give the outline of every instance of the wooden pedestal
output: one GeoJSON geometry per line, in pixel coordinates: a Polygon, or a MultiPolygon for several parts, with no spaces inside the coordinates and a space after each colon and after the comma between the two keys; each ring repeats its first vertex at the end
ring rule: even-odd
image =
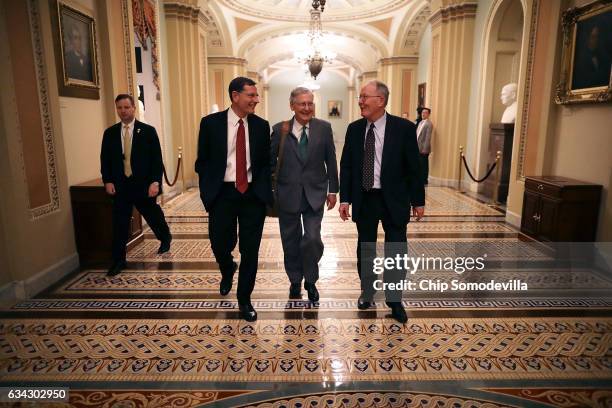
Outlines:
{"type": "MultiPolygon", "coordinates": [[[[492,166],[495,161],[497,151],[501,151],[501,157],[498,166],[500,166],[500,178],[499,183],[496,182],[495,175],[497,170],[494,170],[487,180],[479,184],[479,193],[493,199],[495,188],[498,192],[498,201],[502,203],[506,203],[508,193],[510,173],[512,150],[514,128],[514,124],[490,123],[489,148],[487,158],[487,170],[492,166]]],[[[477,177],[482,177],[484,173],[477,177]]]]}

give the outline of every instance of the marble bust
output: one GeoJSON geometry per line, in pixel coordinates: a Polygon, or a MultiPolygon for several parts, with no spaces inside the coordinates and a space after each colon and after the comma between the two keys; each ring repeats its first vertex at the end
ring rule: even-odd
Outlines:
{"type": "Polygon", "coordinates": [[[517,91],[517,87],[516,83],[511,83],[506,85],[502,88],[501,95],[501,102],[506,108],[503,114],[501,119],[501,123],[514,123],[516,118],[517,106],[516,97],[517,91]]]}
{"type": "Polygon", "coordinates": [[[138,105],[138,119],[140,122],[147,123],[145,118],[145,114],[146,114],[144,105],[141,99],[142,97],[142,93],[139,87],[137,103],[138,105]]]}

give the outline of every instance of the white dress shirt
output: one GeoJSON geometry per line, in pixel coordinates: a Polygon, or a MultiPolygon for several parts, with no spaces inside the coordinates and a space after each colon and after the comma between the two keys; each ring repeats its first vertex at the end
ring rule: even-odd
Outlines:
{"type": "MultiPolygon", "coordinates": [[[[381,189],[380,177],[383,149],[387,115],[385,110],[385,112],[379,119],[374,122],[375,148],[374,178],[373,188],[381,189]]],[[[364,139],[364,149],[365,147],[365,141],[367,138],[367,134],[369,129],[372,122],[367,121],[366,128],[366,136],[364,139]]]]}
{"type": "Polygon", "coordinates": [[[422,130],[426,123],[426,121],[429,121],[429,119],[424,119],[420,121],[417,127],[416,136],[417,134],[417,140],[422,130]]]}
{"type": "Polygon", "coordinates": [[[309,127],[307,123],[305,126],[301,125],[294,116],[294,118],[292,130],[293,135],[297,138],[298,142],[301,140],[302,130],[303,127],[307,128],[306,129],[306,134],[308,139],[309,137],[309,127]]]}
{"type": "MultiPolygon", "coordinates": [[[[227,137],[227,164],[224,178],[224,182],[236,182],[236,141],[240,118],[238,116],[230,107],[228,110],[227,137]]],[[[247,117],[243,118],[243,124],[245,131],[246,157],[247,173],[247,179],[250,184],[252,181],[252,174],[250,154],[249,131],[247,117]]]]}

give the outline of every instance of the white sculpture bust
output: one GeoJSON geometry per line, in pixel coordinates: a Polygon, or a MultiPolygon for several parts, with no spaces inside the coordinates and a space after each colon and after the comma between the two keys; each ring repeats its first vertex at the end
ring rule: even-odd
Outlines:
{"type": "Polygon", "coordinates": [[[140,122],[147,123],[145,117],[145,110],[143,102],[138,98],[140,98],[142,94],[139,87],[139,95],[137,100],[138,108],[138,118],[140,122]]]}
{"type": "Polygon", "coordinates": [[[516,83],[511,83],[506,85],[502,88],[501,95],[501,102],[506,108],[503,114],[501,119],[501,123],[514,123],[516,118],[517,106],[516,97],[517,91],[517,87],[516,83]]]}
{"type": "Polygon", "coordinates": [[[209,113],[215,113],[219,111],[219,107],[218,104],[214,103],[216,104],[212,104],[211,108],[211,112],[209,113]]]}

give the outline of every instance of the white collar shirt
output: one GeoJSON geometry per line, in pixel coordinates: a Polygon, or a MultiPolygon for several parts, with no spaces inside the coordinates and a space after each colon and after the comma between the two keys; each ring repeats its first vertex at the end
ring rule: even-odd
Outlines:
{"type": "MultiPolygon", "coordinates": [[[[235,113],[231,107],[228,109],[227,136],[227,164],[224,178],[224,182],[236,182],[236,145],[237,135],[240,117],[235,113]]],[[[243,120],[243,124],[245,131],[246,157],[247,171],[247,179],[250,184],[252,181],[252,174],[250,154],[249,131],[247,116],[243,120]]]]}
{"type": "MultiPolygon", "coordinates": [[[[379,189],[381,188],[380,176],[382,163],[382,156],[384,144],[384,139],[386,124],[387,115],[385,110],[385,112],[379,119],[374,122],[375,146],[374,180],[373,187],[379,189]]],[[[365,147],[365,140],[367,137],[367,133],[372,123],[373,122],[367,121],[366,128],[366,138],[364,138],[364,149],[365,147]]]]}
{"type": "Polygon", "coordinates": [[[309,132],[310,128],[309,123],[305,125],[305,126],[299,123],[294,116],[292,131],[293,135],[297,138],[298,142],[301,140],[302,130],[304,126],[306,129],[306,134],[308,139],[309,137],[309,132]]]}

